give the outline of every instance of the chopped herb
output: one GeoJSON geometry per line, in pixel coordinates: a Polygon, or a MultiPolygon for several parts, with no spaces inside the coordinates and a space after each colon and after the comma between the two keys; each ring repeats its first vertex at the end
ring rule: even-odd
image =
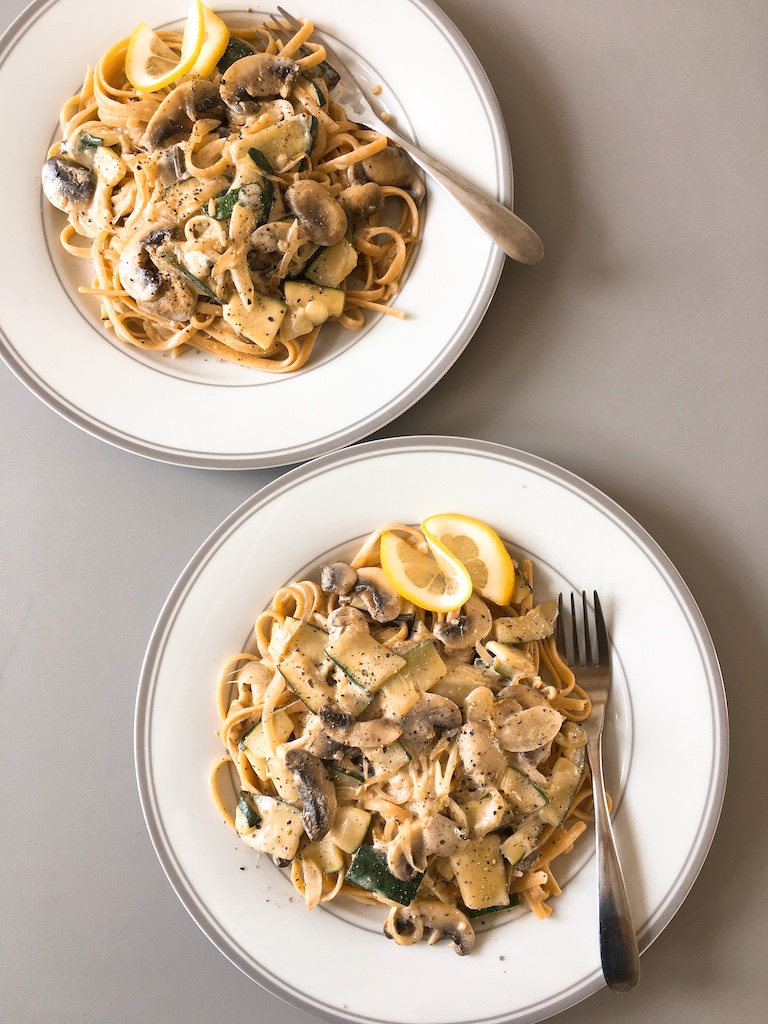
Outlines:
{"type": "Polygon", "coordinates": [[[248,152],[251,158],[260,170],[268,174],[274,174],[274,170],[264,154],[259,150],[255,148],[250,148],[248,152]]]}
{"type": "Polygon", "coordinates": [[[214,207],[215,212],[211,214],[211,203],[206,203],[203,208],[206,213],[218,220],[225,220],[230,218],[234,207],[237,203],[240,196],[240,186],[232,189],[226,190],[218,195],[214,201],[214,207]]]}
{"type": "Polygon", "coordinates": [[[165,258],[196,287],[211,299],[221,305],[223,305],[222,300],[209,288],[168,252],[163,252],[162,255],[165,258]]]}
{"type": "Polygon", "coordinates": [[[78,139],[77,150],[84,150],[91,149],[103,146],[104,142],[103,138],[95,136],[87,132],[83,132],[78,139]]]}

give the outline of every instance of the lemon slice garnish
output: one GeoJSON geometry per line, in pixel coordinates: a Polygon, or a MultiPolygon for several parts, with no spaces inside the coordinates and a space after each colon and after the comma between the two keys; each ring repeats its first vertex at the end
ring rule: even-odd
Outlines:
{"type": "Polygon", "coordinates": [[[152,92],[168,86],[192,68],[199,56],[203,45],[205,20],[202,0],[192,0],[184,31],[181,52],[178,56],[146,23],[141,23],[134,31],[129,40],[125,62],[125,73],[130,83],[138,90],[152,92]]]}
{"type": "Polygon", "coordinates": [[[200,51],[190,71],[206,77],[212,73],[217,63],[227,48],[230,36],[230,31],[225,22],[206,6],[202,5],[204,24],[204,36],[200,51]]]}
{"type": "Polygon", "coordinates": [[[460,608],[472,595],[472,581],[465,567],[438,541],[428,540],[431,554],[426,554],[413,547],[395,532],[385,532],[380,539],[380,555],[381,567],[390,582],[401,596],[419,607],[436,612],[449,612],[460,608]]]}
{"type": "Polygon", "coordinates": [[[497,533],[482,521],[462,514],[446,513],[429,517],[420,525],[428,542],[437,541],[464,565],[472,581],[475,591],[482,597],[502,606],[511,602],[515,586],[515,564],[497,533]]]}

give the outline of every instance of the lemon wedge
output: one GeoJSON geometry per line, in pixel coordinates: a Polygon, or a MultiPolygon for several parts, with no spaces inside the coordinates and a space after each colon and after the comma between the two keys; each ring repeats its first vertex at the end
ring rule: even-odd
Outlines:
{"type": "Polygon", "coordinates": [[[204,26],[203,41],[198,55],[190,70],[204,77],[210,75],[226,49],[230,38],[230,31],[224,21],[205,5],[201,5],[203,12],[204,26]]]}
{"type": "Polygon", "coordinates": [[[130,83],[138,90],[146,92],[156,91],[171,84],[191,69],[200,55],[204,39],[205,20],[202,0],[192,0],[184,31],[181,52],[178,56],[146,23],[141,23],[134,31],[129,40],[125,62],[125,73],[130,83]]]}
{"type": "Polygon", "coordinates": [[[515,586],[515,564],[497,533],[482,521],[468,516],[452,513],[432,515],[420,525],[428,543],[439,542],[457,559],[462,563],[471,578],[474,589],[481,597],[503,606],[511,602],[515,586]]]}
{"type": "Polygon", "coordinates": [[[383,533],[380,542],[380,556],[381,566],[389,581],[401,596],[419,607],[436,612],[449,612],[460,608],[472,594],[472,581],[465,567],[438,541],[428,539],[431,555],[420,552],[393,531],[383,533]]]}

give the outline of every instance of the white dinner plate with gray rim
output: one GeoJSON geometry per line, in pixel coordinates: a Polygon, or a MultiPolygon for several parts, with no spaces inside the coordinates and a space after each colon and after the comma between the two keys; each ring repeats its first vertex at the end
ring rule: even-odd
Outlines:
{"type": "MultiPolygon", "coordinates": [[[[0,168],[5,205],[5,237],[15,243],[0,279],[0,355],[29,389],[73,424],[121,448],[169,463],[217,469],[247,469],[297,463],[357,441],[394,419],[430,390],[460,355],[481,322],[497,286],[505,257],[474,222],[437,187],[428,187],[422,237],[395,303],[408,319],[379,315],[358,333],[331,324],[323,330],[308,366],[291,375],[275,375],[235,366],[192,351],[178,358],[137,350],[116,340],[100,324],[98,299],[77,293],[78,285],[90,285],[90,263],[63,252],[57,240],[66,218],[42,198],[39,173],[56,132],[60,105],[78,89],[87,67],[143,20],[156,27],[178,25],[188,10],[187,0],[142,0],[137,5],[105,4],[100,0],[35,0],[0,39],[0,89],[9,96],[24,81],[26,107],[36,113],[24,123],[24,144],[0,168]],[[28,69],[45,65],[46,74],[29,76],[28,69]],[[71,32],[73,24],[88,24],[88,32],[71,32]]],[[[304,0],[289,6],[297,16],[311,16],[370,84],[383,87],[378,102],[417,143],[510,206],[512,200],[512,172],[506,130],[489,81],[465,39],[432,0],[388,0],[385,16],[376,0],[304,0]],[[455,144],[471,132],[471,145],[455,144]]],[[[258,20],[242,6],[213,5],[232,24],[258,20]]]]}
{"type": "Polygon", "coordinates": [[[429,514],[451,511],[475,516],[494,526],[514,553],[534,560],[537,600],[572,590],[599,591],[613,644],[614,688],[607,728],[607,779],[615,804],[614,825],[642,950],[655,939],[680,907],[704,861],[717,825],[725,784],[728,748],[727,714],[720,668],[706,625],[682,578],[652,538],[615,502],[570,472],[537,457],[499,445],[457,438],[417,437],[364,443],[293,469],[251,497],[216,529],[187,565],[161,611],[145,657],[137,699],[135,738],[137,777],[144,814],[159,860],[183,904],[211,941],[245,974],[287,1001],[328,1020],[433,1024],[535,1022],[562,1011],[601,987],[593,846],[587,835],[572,854],[556,863],[563,891],[545,922],[514,912],[495,916],[479,928],[475,951],[461,959],[444,944],[399,947],[381,934],[384,913],[339,900],[308,913],[283,872],[242,844],[222,821],[208,791],[208,773],[222,749],[216,736],[215,684],[224,659],[244,645],[257,616],[281,585],[316,571],[322,561],[351,549],[376,526],[386,522],[418,523],[429,514]]]}

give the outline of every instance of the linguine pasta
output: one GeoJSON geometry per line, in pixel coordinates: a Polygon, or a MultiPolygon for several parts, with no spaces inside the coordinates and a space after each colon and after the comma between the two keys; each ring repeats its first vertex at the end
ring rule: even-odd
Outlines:
{"type": "MultiPolygon", "coordinates": [[[[177,356],[192,348],[241,365],[277,373],[292,372],[307,363],[323,324],[332,320],[352,330],[360,328],[371,313],[405,314],[391,306],[419,235],[423,185],[408,157],[384,137],[352,122],[332,97],[333,75],[321,44],[313,42],[311,21],[290,38],[269,23],[233,30],[227,50],[210,76],[187,73],[157,92],[141,92],[126,77],[127,38],[113,45],[86,75],[81,88],[60,110],[60,137],[51,148],[42,175],[45,194],[69,218],[59,237],[67,253],[93,262],[93,285],[81,290],[100,298],[103,325],[124,343],[177,356]]],[[[181,52],[182,34],[162,31],[159,36],[173,54],[181,52]]]]}
{"type": "Polygon", "coordinates": [[[393,531],[419,550],[428,551],[423,533],[405,524],[389,524],[370,535],[350,563],[323,565],[319,579],[294,582],[276,592],[270,607],[256,618],[252,646],[226,660],[218,685],[219,735],[225,751],[211,772],[212,791],[223,816],[244,842],[290,870],[291,881],[310,909],[342,895],[386,911],[385,935],[401,944],[446,937],[459,954],[471,952],[475,917],[520,905],[542,918],[551,912],[550,898],[560,893],[553,863],[571,849],[591,818],[591,783],[585,759],[586,734],[581,724],[590,714],[590,701],[556,648],[553,602],[534,604],[532,563],[515,563],[515,589],[510,606],[498,607],[473,594],[462,608],[448,615],[429,612],[401,599],[380,568],[379,543],[382,533],[393,531]]]}

